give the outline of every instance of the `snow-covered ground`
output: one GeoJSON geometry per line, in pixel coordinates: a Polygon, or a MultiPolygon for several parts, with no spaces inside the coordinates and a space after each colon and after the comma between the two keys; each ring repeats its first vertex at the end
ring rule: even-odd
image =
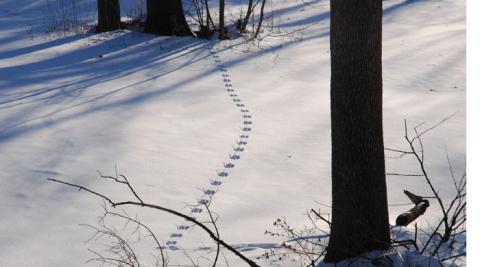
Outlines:
{"type": "MultiPolygon", "coordinates": [[[[99,245],[84,242],[92,235],[92,229],[78,224],[95,224],[98,216],[102,214],[102,201],[88,194],[46,181],[48,177],[66,180],[93,188],[118,200],[132,199],[126,188],[98,178],[97,170],[108,175],[115,175],[115,169],[127,176],[144,200],[190,213],[191,206],[204,196],[203,190],[217,190],[210,209],[219,214],[218,225],[222,239],[241,248],[252,258],[281,241],[264,234],[275,219],[285,217],[292,225],[300,228],[307,224],[306,210],[321,207],[325,213],[330,202],[329,27],[329,5],[327,0],[300,1],[279,0],[267,6],[267,24],[282,32],[254,43],[238,39],[219,42],[188,38],[160,37],[125,31],[112,33],[71,35],[57,32],[45,34],[44,29],[51,28],[51,12],[47,11],[56,1],[1,0],[0,6],[0,180],[0,266],[83,266],[92,255],[86,250],[99,245]]],[[[448,199],[454,194],[446,157],[447,149],[455,174],[460,175],[465,171],[465,2],[456,0],[386,0],[384,4],[384,130],[386,148],[408,149],[404,137],[404,118],[412,127],[424,121],[423,130],[455,113],[453,117],[423,137],[427,169],[441,196],[448,199]]],[[[177,232],[176,227],[184,223],[177,218],[156,212],[125,209],[132,215],[138,214],[158,235],[162,242],[175,241],[175,245],[188,251],[215,245],[198,229],[177,232]],[[175,233],[183,234],[181,238],[170,238],[175,233]]],[[[410,206],[398,206],[409,201],[403,193],[404,188],[419,195],[432,195],[422,177],[387,176],[391,223],[410,206]]],[[[394,154],[387,153],[387,171],[393,173],[419,173],[418,165],[409,157],[391,158],[394,154]]],[[[419,222],[419,227],[429,228],[439,215],[439,207],[434,202],[419,222]]],[[[170,263],[175,264],[189,262],[180,251],[169,251],[170,263]]],[[[240,0],[231,3],[228,15],[233,18],[238,13],[240,0]]],[[[93,1],[80,1],[80,12],[89,12],[93,1]]],[[[225,253],[231,266],[241,265],[233,255],[225,253]]],[[[199,219],[207,219],[206,211],[197,215],[199,219]]]]}

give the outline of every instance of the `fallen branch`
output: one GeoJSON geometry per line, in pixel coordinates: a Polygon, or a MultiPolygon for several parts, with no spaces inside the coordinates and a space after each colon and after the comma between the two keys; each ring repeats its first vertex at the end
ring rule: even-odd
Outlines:
{"type": "Polygon", "coordinates": [[[204,224],[192,217],[171,209],[161,206],[144,202],[140,199],[138,195],[128,181],[125,176],[121,175],[121,176],[125,180],[123,181],[116,179],[111,179],[116,182],[127,185],[132,193],[139,202],[135,201],[127,201],[115,202],[110,198],[106,196],[83,186],[51,178],[48,178],[47,180],[58,183],[70,186],[76,188],[80,191],[83,190],[90,193],[95,195],[107,201],[114,208],[121,206],[137,206],[149,208],[159,210],[184,219],[196,225],[206,232],[210,237],[210,238],[230,251],[240,258],[250,266],[253,267],[260,267],[255,262],[249,259],[244,255],[240,252],[227,243],[217,237],[217,235],[204,224]]]}

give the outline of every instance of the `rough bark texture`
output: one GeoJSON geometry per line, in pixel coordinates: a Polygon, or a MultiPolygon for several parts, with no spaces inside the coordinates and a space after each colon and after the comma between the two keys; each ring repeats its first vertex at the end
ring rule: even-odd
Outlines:
{"type": "Polygon", "coordinates": [[[172,36],[170,35],[181,36],[191,36],[192,33],[186,21],[182,4],[182,0],[147,0],[147,18],[145,28],[145,32],[154,34],[172,36]]]}
{"type": "Polygon", "coordinates": [[[120,17],[120,5],[118,0],[97,0],[98,15],[98,19],[97,32],[104,32],[116,30],[122,28],[120,17]]]}
{"type": "Polygon", "coordinates": [[[390,241],[385,173],[382,118],[382,0],[331,0],[331,99],[332,175],[332,215],[331,234],[325,262],[334,262],[353,257],[374,249],[385,249],[389,247],[390,241]]]}

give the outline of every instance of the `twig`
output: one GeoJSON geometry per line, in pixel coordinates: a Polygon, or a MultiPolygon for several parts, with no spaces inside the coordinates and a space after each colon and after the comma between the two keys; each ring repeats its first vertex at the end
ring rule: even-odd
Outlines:
{"type": "Polygon", "coordinates": [[[138,220],[125,215],[122,215],[117,213],[111,212],[106,209],[106,207],[104,207],[106,216],[107,215],[116,216],[133,222],[140,226],[142,226],[145,230],[149,232],[150,235],[154,240],[157,246],[157,247],[160,251],[162,262],[162,266],[164,267],[166,266],[166,262],[163,249],[159,241],[156,236],[151,230],[150,228],[138,220]]]}
{"type": "Polygon", "coordinates": [[[47,178],[47,180],[63,184],[77,188],[81,191],[83,190],[100,197],[109,202],[112,206],[114,203],[111,199],[104,195],[91,190],[85,187],[67,182],[58,180],[53,178],[47,178]]]}
{"type": "Polygon", "coordinates": [[[466,253],[461,253],[456,255],[455,255],[444,258],[441,259],[442,262],[445,261],[455,258],[462,257],[462,256],[466,256],[466,253]]]}
{"type": "Polygon", "coordinates": [[[421,174],[410,174],[394,173],[386,173],[387,176],[398,176],[413,177],[421,177],[425,175],[421,174]]]}
{"type": "MultiPolygon", "coordinates": [[[[213,217],[208,205],[206,203],[205,205],[206,209],[209,215],[211,221],[214,227],[217,237],[218,238],[220,238],[218,227],[217,228],[216,221],[213,217]]],[[[220,244],[221,243],[217,242],[217,246],[215,258],[213,263],[212,267],[215,267],[217,263],[220,251],[220,244]]]]}
{"type": "Polygon", "coordinates": [[[313,209],[311,209],[311,212],[315,214],[318,218],[328,224],[331,229],[331,222],[325,218],[319,213],[318,213],[313,209]]]}

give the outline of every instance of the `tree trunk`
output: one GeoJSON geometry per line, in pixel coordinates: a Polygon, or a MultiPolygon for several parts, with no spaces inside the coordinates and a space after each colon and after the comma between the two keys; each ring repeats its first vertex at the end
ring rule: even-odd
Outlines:
{"type": "Polygon", "coordinates": [[[225,24],[224,14],[225,8],[225,0],[219,0],[219,39],[226,39],[225,24]]]}
{"type": "Polygon", "coordinates": [[[266,1],[267,0],[263,0],[262,3],[260,11],[260,17],[258,23],[257,28],[255,32],[254,37],[257,38],[260,32],[262,26],[264,14],[264,9],[266,1]]]}
{"type": "Polygon", "coordinates": [[[374,249],[385,249],[389,247],[390,242],[383,142],[382,113],[382,0],[331,0],[331,109],[332,173],[332,218],[331,233],[325,261],[334,262],[353,257],[374,249]]]}
{"type": "Polygon", "coordinates": [[[240,32],[245,32],[248,25],[248,22],[250,18],[250,16],[253,11],[253,0],[249,0],[249,3],[247,9],[246,15],[242,23],[241,22],[240,32]]]}
{"type": "Polygon", "coordinates": [[[147,0],[147,18],[145,28],[145,32],[160,35],[165,35],[169,36],[173,35],[178,36],[191,36],[192,33],[186,21],[184,11],[183,12],[182,0],[147,0]]]}
{"type": "Polygon", "coordinates": [[[120,17],[120,5],[118,0],[97,0],[98,15],[98,19],[97,32],[104,32],[116,30],[122,28],[120,17]]]}

